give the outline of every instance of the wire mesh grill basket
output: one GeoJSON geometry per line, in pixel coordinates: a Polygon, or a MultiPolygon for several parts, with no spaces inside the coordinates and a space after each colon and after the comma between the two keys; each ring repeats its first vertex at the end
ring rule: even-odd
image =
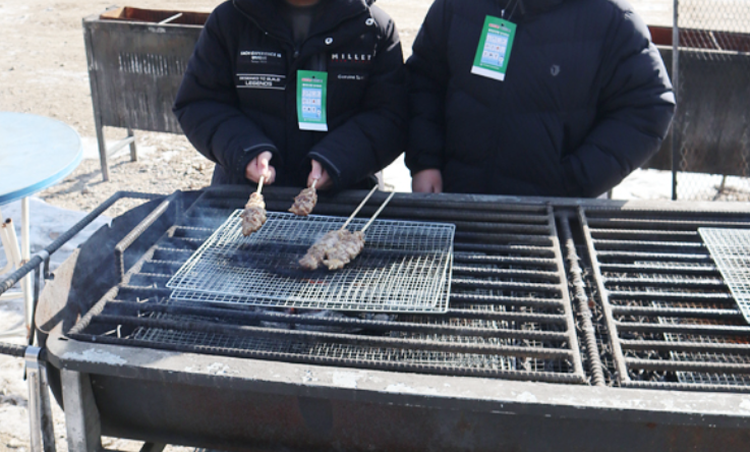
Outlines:
{"type": "MultiPolygon", "coordinates": [[[[445,313],[448,307],[455,226],[451,224],[384,220],[375,220],[366,231],[364,250],[342,270],[330,271],[324,268],[313,271],[303,269],[298,262],[310,246],[326,233],[344,225],[347,218],[315,215],[300,217],[288,213],[268,212],[267,222],[259,231],[245,238],[241,232],[241,210],[236,210],[218,230],[208,239],[167,283],[175,300],[228,304],[239,304],[280,308],[321,309],[347,311],[422,313],[426,312],[445,313]]],[[[364,219],[354,219],[347,228],[353,231],[360,230],[368,221],[364,219]]]]}
{"type": "Polygon", "coordinates": [[[700,234],[710,253],[712,258],[720,271],[746,321],[750,324],[750,230],[722,228],[699,228],[700,234]]]}

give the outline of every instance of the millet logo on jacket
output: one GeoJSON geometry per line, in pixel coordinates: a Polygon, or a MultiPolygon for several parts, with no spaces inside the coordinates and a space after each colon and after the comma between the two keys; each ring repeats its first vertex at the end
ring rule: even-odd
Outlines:
{"type": "Polygon", "coordinates": [[[373,54],[341,53],[331,53],[331,62],[372,62],[373,54]]]}

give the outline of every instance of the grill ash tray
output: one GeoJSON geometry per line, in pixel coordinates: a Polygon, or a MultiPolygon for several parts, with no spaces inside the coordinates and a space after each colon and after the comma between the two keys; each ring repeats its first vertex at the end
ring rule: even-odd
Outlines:
{"type": "MultiPolygon", "coordinates": [[[[298,261],[312,244],[327,232],[341,228],[347,218],[315,215],[300,217],[288,213],[268,212],[268,220],[259,231],[245,238],[241,232],[241,210],[236,210],[191,257],[166,284],[172,290],[172,298],[186,301],[284,308],[317,309],[350,311],[417,313],[446,313],[448,306],[455,226],[451,224],[384,220],[375,220],[366,231],[364,248],[360,255],[341,270],[330,271],[324,268],[312,271],[301,268],[298,261]]],[[[360,230],[367,223],[367,219],[353,219],[348,230],[360,230]]]]}
{"type": "Polygon", "coordinates": [[[699,232],[708,249],[711,256],[721,273],[746,321],[750,324],[750,230],[746,229],[712,228],[699,228],[699,232]]]}

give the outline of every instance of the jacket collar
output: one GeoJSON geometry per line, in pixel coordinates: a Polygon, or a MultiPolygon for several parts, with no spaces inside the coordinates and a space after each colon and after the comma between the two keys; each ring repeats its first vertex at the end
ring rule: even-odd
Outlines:
{"type": "MultiPolygon", "coordinates": [[[[233,4],[238,11],[258,25],[264,31],[277,36],[285,36],[290,32],[277,11],[277,3],[284,0],[232,0],[233,4]]],[[[332,29],[343,20],[364,12],[377,0],[321,0],[325,9],[320,22],[314,28],[319,31],[332,29]]]]}

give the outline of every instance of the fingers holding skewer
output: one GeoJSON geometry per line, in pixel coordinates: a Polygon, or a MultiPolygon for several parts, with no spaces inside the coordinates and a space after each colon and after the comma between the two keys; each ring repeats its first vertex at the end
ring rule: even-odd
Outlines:
{"type": "Polygon", "coordinates": [[[270,185],[275,181],[276,170],[270,163],[272,157],[272,153],[268,151],[262,152],[248,163],[245,170],[245,177],[252,182],[259,183],[262,176],[265,184],[270,185]]]}

